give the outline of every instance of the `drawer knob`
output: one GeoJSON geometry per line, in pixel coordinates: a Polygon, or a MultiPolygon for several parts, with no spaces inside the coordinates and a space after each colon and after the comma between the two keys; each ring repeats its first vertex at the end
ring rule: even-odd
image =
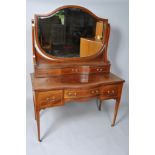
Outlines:
{"type": "Polygon", "coordinates": [[[100,91],[96,90],[96,94],[97,93],[100,91]]]}
{"type": "Polygon", "coordinates": [[[94,94],[95,92],[93,89],[91,93],[94,94]]]}

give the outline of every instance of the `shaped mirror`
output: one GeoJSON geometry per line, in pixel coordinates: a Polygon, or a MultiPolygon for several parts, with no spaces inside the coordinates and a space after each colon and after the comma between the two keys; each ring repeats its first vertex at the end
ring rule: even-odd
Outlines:
{"type": "Polygon", "coordinates": [[[38,16],[37,29],[38,33],[38,37],[39,43],[42,49],[47,53],[53,56],[60,57],[68,58],[77,57],[86,57],[92,55],[96,53],[101,49],[104,36],[105,29],[103,21],[99,20],[98,20],[92,15],[79,8],[65,8],[58,11],[50,16],[45,17],[38,16]]]}

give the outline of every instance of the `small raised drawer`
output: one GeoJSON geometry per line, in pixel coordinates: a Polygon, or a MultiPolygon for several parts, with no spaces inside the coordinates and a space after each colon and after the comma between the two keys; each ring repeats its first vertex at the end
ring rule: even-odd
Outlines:
{"type": "Polygon", "coordinates": [[[61,75],[74,74],[81,74],[96,73],[105,73],[109,72],[110,68],[109,64],[108,66],[81,66],[71,67],[57,68],[53,68],[43,69],[45,68],[39,69],[35,68],[35,75],[36,77],[53,76],[61,75]]]}
{"type": "Polygon", "coordinates": [[[109,72],[109,67],[107,66],[98,66],[96,67],[91,67],[90,72],[93,73],[104,73],[102,72],[106,73],[104,72],[109,72]]]}
{"type": "Polygon", "coordinates": [[[63,91],[61,90],[52,90],[54,91],[39,92],[38,95],[38,99],[40,107],[43,108],[55,106],[59,106],[63,105],[63,91]]]}
{"type": "Polygon", "coordinates": [[[35,69],[35,76],[38,77],[42,77],[47,76],[45,77],[54,75],[56,76],[57,75],[61,75],[61,69],[35,69]]]}

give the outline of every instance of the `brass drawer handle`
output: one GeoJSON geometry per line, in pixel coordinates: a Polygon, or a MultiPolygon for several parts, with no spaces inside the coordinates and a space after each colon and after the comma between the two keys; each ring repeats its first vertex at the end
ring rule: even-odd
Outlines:
{"type": "Polygon", "coordinates": [[[46,98],[46,100],[49,104],[49,102],[54,102],[55,100],[55,96],[52,96],[52,98],[46,98]]]}
{"type": "Polygon", "coordinates": [[[101,68],[97,68],[97,71],[102,72],[104,70],[101,68]]]}
{"type": "Polygon", "coordinates": [[[92,90],[91,92],[92,94],[97,93],[99,93],[99,90],[92,90]]]}
{"type": "Polygon", "coordinates": [[[108,95],[114,95],[115,93],[115,91],[113,90],[110,91],[109,89],[107,92],[108,95]]]}
{"type": "Polygon", "coordinates": [[[72,69],[72,72],[75,72],[73,71],[77,72],[80,70],[78,69],[72,69]]]}
{"type": "Polygon", "coordinates": [[[76,96],[78,94],[75,92],[68,92],[68,95],[71,96],[76,96]]]}

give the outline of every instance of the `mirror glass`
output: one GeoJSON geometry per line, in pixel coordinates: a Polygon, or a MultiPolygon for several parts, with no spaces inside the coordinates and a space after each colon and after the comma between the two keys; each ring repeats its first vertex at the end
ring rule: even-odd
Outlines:
{"type": "Polygon", "coordinates": [[[47,53],[53,56],[60,57],[68,58],[75,57],[86,57],[92,55],[96,53],[101,49],[102,45],[102,40],[104,36],[104,25],[102,21],[96,21],[98,20],[88,13],[78,8],[67,8],[60,10],[50,16],[46,17],[38,17],[38,35],[39,43],[42,49],[47,53]]]}

